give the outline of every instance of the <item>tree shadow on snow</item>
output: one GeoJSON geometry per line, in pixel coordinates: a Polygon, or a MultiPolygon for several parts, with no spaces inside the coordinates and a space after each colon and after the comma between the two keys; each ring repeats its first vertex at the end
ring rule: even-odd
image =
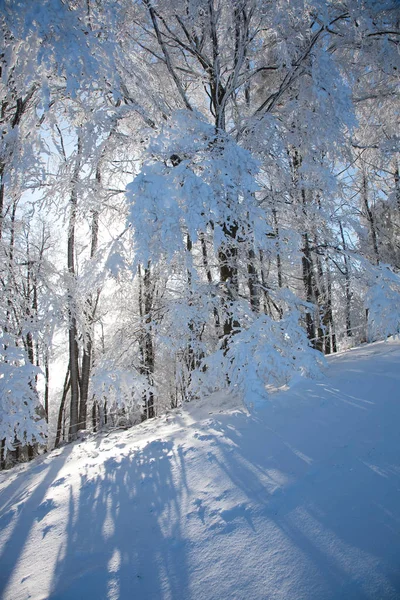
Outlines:
{"type": "Polygon", "coordinates": [[[79,498],[70,493],[70,503],[65,545],[60,550],[53,578],[50,596],[51,600],[90,598],[138,598],[142,599],[173,598],[186,599],[188,586],[186,560],[186,544],[180,529],[180,495],[185,491],[183,486],[180,491],[175,489],[171,469],[175,456],[172,442],[154,441],[141,450],[115,459],[106,460],[97,476],[81,476],[79,498]]]}
{"type": "Polygon", "coordinates": [[[35,521],[39,521],[55,507],[50,500],[43,500],[51,485],[56,481],[57,475],[65,463],[73,447],[69,446],[59,451],[57,455],[47,456],[37,460],[36,466],[32,465],[26,470],[25,465],[17,474],[10,473],[14,479],[4,490],[1,495],[0,514],[0,530],[7,526],[15,517],[16,522],[11,534],[0,551],[0,596],[1,598],[13,574],[14,569],[21,556],[35,521]],[[35,483],[36,476],[43,475],[38,484],[35,483]]]}
{"type": "Polygon", "coordinates": [[[246,516],[248,527],[257,531],[267,522],[279,529],[291,548],[295,548],[306,560],[322,586],[313,591],[311,580],[303,595],[299,587],[297,598],[319,599],[323,588],[323,599],[400,598],[400,461],[399,404],[396,384],[393,380],[393,389],[382,402],[370,402],[371,395],[346,383],[351,394],[345,394],[327,383],[311,386],[307,391],[304,385],[291,394],[292,411],[276,409],[272,405],[251,418],[251,426],[244,414],[214,416],[206,439],[213,439],[210,459],[215,469],[226,475],[248,500],[239,512],[229,516],[229,532],[234,530],[236,518],[246,516]]]}

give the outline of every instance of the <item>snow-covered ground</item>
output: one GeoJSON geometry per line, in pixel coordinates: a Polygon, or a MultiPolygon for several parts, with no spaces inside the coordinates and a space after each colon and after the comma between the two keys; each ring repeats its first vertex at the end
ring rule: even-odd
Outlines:
{"type": "Polygon", "coordinates": [[[396,599],[400,599],[400,342],[372,344],[331,358],[327,377],[319,381],[303,381],[290,390],[272,395],[265,407],[250,414],[225,398],[194,405],[133,429],[77,443],[0,476],[0,590],[4,599],[70,599],[205,600],[396,599]]]}

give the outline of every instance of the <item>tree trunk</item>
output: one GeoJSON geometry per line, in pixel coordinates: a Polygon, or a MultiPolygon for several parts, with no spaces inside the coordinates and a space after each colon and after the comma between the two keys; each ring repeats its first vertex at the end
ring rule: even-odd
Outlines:
{"type": "Polygon", "coordinates": [[[61,437],[63,426],[63,417],[64,415],[66,398],[71,385],[70,374],[70,365],[68,365],[66,376],[64,381],[63,392],[58,415],[57,427],[55,443],[55,447],[58,447],[61,437]]]}
{"type": "Polygon", "coordinates": [[[328,267],[328,259],[326,256],[327,289],[327,315],[328,323],[330,327],[329,346],[329,353],[326,345],[325,347],[325,354],[328,354],[332,352],[335,353],[337,352],[337,347],[335,330],[333,317],[332,300],[332,286],[331,273],[328,267]]]}
{"type": "MultiPolygon", "coordinates": [[[[313,293],[312,270],[313,267],[309,243],[308,234],[304,232],[303,237],[302,262],[303,282],[307,303],[313,303],[314,297],[313,293]]],[[[306,324],[307,336],[314,346],[316,340],[314,319],[310,309],[307,309],[306,316],[306,324]]]]}
{"type": "Polygon", "coordinates": [[[366,174],[363,168],[362,185],[362,199],[369,228],[369,231],[372,243],[374,259],[376,265],[379,265],[380,260],[378,247],[376,227],[374,216],[369,205],[368,194],[368,184],[366,174]]]}
{"type": "Polygon", "coordinates": [[[223,346],[227,350],[228,338],[240,328],[240,324],[234,317],[232,311],[232,304],[237,299],[239,290],[238,281],[237,253],[236,242],[238,227],[236,223],[229,227],[225,222],[223,225],[223,231],[228,241],[222,244],[218,252],[220,280],[224,288],[224,293],[222,299],[223,324],[222,326],[224,339],[223,346]],[[228,240],[232,240],[232,244],[228,240]]]}
{"type": "Polygon", "coordinates": [[[278,287],[282,289],[283,285],[282,268],[281,257],[279,237],[279,229],[276,210],[275,207],[272,211],[274,225],[276,241],[275,245],[276,247],[276,259],[277,267],[278,287]]]}
{"type": "MultiPolygon", "coordinates": [[[[325,283],[325,275],[322,261],[317,252],[315,256],[316,272],[313,277],[314,283],[314,296],[318,311],[317,334],[316,347],[319,351],[327,353],[325,348],[328,348],[330,354],[330,336],[329,331],[330,321],[328,303],[328,296],[327,287],[325,283]]],[[[318,240],[316,232],[314,232],[314,242],[316,246],[318,244],[318,240]]]]}
{"type": "Polygon", "coordinates": [[[399,163],[397,160],[395,164],[394,177],[395,195],[397,207],[400,212],[400,174],[399,163]]]}
{"type": "Polygon", "coordinates": [[[81,367],[80,390],[79,415],[78,429],[82,430],[86,429],[87,417],[87,405],[90,379],[92,346],[91,341],[88,341],[83,351],[81,367]]]}
{"type": "Polygon", "coordinates": [[[3,227],[4,209],[4,202],[5,190],[4,179],[5,165],[1,160],[0,162],[0,241],[2,238],[3,227]]]}
{"type": "Polygon", "coordinates": [[[67,255],[68,261],[69,283],[68,301],[69,309],[69,358],[70,380],[71,393],[70,406],[69,442],[76,439],[79,426],[79,352],[77,339],[78,337],[75,300],[75,283],[76,277],[74,260],[75,248],[75,230],[76,224],[78,192],[77,187],[81,163],[82,144],[80,136],[78,136],[76,162],[72,182],[72,189],[70,199],[70,216],[68,234],[68,251],[67,255]]]}
{"type": "Polygon", "coordinates": [[[5,468],[5,444],[6,440],[4,439],[2,439],[0,443],[0,470],[4,470],[5,468]]]}
{"type": "Polygon", "coordinates": [[[142,276],[142,270],[139,265],[139,307],[140,315],[144,324],[144,330],[140,342],[141,367],[140,372],[146,377],[149,388],[143,394],[143,413],[142,417],[144,420],[155,417],[154,394],[153,390],[154,380],[154,351],[152,333],[153,284],[152,286],[151,275],[150,262],[144,270],[144,276],[142,276]]]}
{"type": "Polygon", "coordinates": [[[69,338],[69,348],[70,370],[70,385],[71,389],[70,410],[69,442],[76,439],[79,425],[79,376],[78,353],[77,332],[76,319],[70,315],[69,338]]]}
{"type": "Polygon", "coordinates": [[[247,264],[248,278],[248,287],[249,291],[250,303],[251,308],[254,313],[259,313],[260,309],[260,289],[258,275],[257,270],[255,265],[256,257],[255,252],[253,247],[251,247],[248,252],[248,260],[247,264]]]}
{"type": "Polygon", "coordinates": [[[351,292],[350,275],[349,262],[347,254],[347,247],[344,234],[343,227],[341,221],[339,221],[339,225],[342,242],[343,250],[344,252],[343,257],[344,265],[345,287],[345,311],[346,329],[346,333],[347,337],[351,337],[353,332],[352,333],[351,316],[351,292]]]}
{"type": "Polygon", "coordinates": [[[47,424],[49,420],[49,359],[47,350],[46,349],[45,360],[45,384],[44,401],[44,405],[47,424]]]}
{"type": "Polygon", "coordinates": [[[92,410],[92,424],[93,432],[95,432],[97,431],[98,421],[98,405],[96,400],[93,401],[92,410]]]}
{"type": "MultiPolygon", "coordinates": [[[[211,270],[209,264],[208,258],[207,247],[203,232],[201,233],[200,238],[202,253],[203,266],[205,270],[208,282],[211,286],[213,283],[213,279],[211,270]]],[[[220,334],[220,319],[217,307],[215,305],[213,310],[214,316],[214,321],[216,330],[218,337],[220,334]]],[[[215,294],[212,295],[215,297],[215,294]]]]}
{"type": "MultiPolygon", "coordinates": [[[[188,375],[188,379],[185,385],[184,395],[184,399],[187,400],[187,389],[191,381],[191,373],[195,368],[195,361],[196,363],[194,346],[195,338],[195,332],[193,320],[191,318],[188,323],[189,333],[189,338],[187,346],[187,357],[186,364],[188,375]]],[[[186,250],[188,259],[190,264],[187,269],[187,283],[189,296],[188,305],[193,306],[192,272],[191,269],[192,259],[191,261],[192,242],[189,234],[187,234],[186,250]]]]}
{"type": "MultiPolygon", "coordinates": [[[[93,350],[94,328],[94,322],[100,290],[98,290],[95,302],[92,295],[87,298],[85,311],[86,323],[86,328],[82,359],[80,386],[79,425],[79,429],[86,429],[87,417],[87,409],[90,378],[93,364],[93,350]]],[[[92,225],[91,248],[90,258],[93,259],[97,250],[98,244],[99,212],[95,211],[92,216],[92,225]]],[[[98,169],[96,176],[97,182],[100,183],[100,173],[98,169]]]]}

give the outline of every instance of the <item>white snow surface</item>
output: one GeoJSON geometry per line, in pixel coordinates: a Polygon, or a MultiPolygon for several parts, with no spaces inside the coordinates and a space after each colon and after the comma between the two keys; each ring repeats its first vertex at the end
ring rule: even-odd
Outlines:
{"type": "Polygon", "coordinates": [[[400,599],[400,342],[374,343],[330,358],[327,376],[319,381],[303,380],[287,391],[272,394],[264,406],[249,414],[237,401],[219,395],[126,431],[95,437],[66,447],[0,475],[0,594],[5,600],[40,599],[207,600],[400,599]]]}

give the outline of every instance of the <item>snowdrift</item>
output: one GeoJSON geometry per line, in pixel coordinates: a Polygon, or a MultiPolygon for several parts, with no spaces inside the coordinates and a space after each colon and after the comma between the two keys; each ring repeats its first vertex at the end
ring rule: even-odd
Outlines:
{"type": "Polygon", "coordinates": [[[303,381],[289,391],[273,394],[264,406],[251,414],[228,398],[215,397],[127,431],[71,445],[0,476],[0,592],[3,600],[42,599],[202,600],[247,599],[311,600],[348,599],[399,599],[400,587],[400,342],[374,344],[329,358],[330,368],[325,380],[303,381]]]}

